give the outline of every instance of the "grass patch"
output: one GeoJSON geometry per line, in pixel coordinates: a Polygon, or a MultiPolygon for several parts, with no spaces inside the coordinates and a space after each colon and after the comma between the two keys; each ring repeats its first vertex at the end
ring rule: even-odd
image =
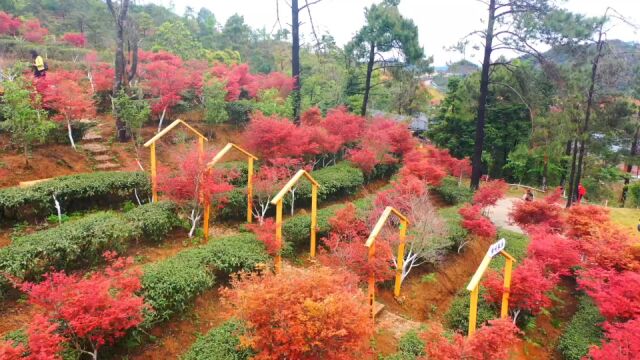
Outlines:
{"type": "Polygon", "coordinates": [[[640,209],[622,208],[609,208],[610,212],[610,217],[613,222],[629,230],[632,234],[636,234],[638,232],[637,227],[639,222],[640,216],[640,209]]]}

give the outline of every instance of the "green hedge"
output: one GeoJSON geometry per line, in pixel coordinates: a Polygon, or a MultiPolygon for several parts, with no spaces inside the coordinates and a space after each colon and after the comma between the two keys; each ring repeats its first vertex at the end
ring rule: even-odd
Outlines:
{"type": "MultiPolygon", "coordinates": [[[[119,253],[125,251],[129,242],[149,236],[155,240],[165,235],[178,222],[172,205],[162,202],[140,206],[124,216],[110,211],[91,214],[77,220],[66,222],[56,227],[15,238],[9,246],[0,249],[0,272],[4,272],[25,280],[36,281],[45,273],[51,270],[72,270],[91,266],[102,261],[102,254],[106,251],[115,251],[119,253]]],[[[8,284],[3,277],[0,281],[0,298],[2,298],[2,289],[7,290],[8,284]]]]}
{"type": "Polygon", "coordinates": [[[246,360],[255,354],[249,349],[241,348],[240,338],[245,332],[245,328],[243,324],[236,320],[230,320],[222,325],[211,330],[205,335],[199,337],[184,356],[181,357],[182,360],[246,360]]]}
{"type": "MultiPolygon", "coordinates": [[[[468,331],[469,322],[470,294],[465,290],[461,290],[456,295],[449,309],[445,314],[445,322],[447,327],[453,330],[465,333],[468,331]]],[[[483,294],[485,290],[481,285],[478,304],[477,321],[478,327],[490,320],[497,318],[499,312],[484,300],[483,294]]]]}
{"type": "Polygon", "coordinates": [[[401,337],[398,344],[398,352],[394,354],[387,356],[382,359],[387,360],[415,360],[420,358],[425,355],[425,350],[424,352],[425,345],[424,341],[420,338],[416,330],[410,330],[401,337]]]}
{"type": "Polygon", "coordinates": [[[150,193],[150,183],[148,175],[142,172],[95,172],[89,173],[58,177],[26,188],[13,187],[0,190],[0,220],[8,221],[40,219],[56,213],[53,197],[55,195],[61,206],[63,213],[67,213],[94,208],[112,207],[128,200],[135,200],[134,192],[137,190],[139,198],[147,198],[150,193]]]}
{"type": "Polygon", "coordinates": [[[253,270],[257,264],[266,262],[269,258],[263,245],[250,233],[211,239],[208,243],[199,247],[183,251],[171,258],[149,265],[144,268],[142,279],[143,288],[142,293],[145,299],[153,308],[154,312],[147,315],[145,322],[149,325],[169,319],[173,314],[182,312],[191,305],[194,298],[214,285],[216,271],[228,274],[240,270],[253,270]]]}
{"type": "Polygon", "coordinates": [[[463,185],[461,186],[458,185],[458,179],[448,176],[443,179],[441,185],[439,186],[432,187],[432,191],[439,195],[443,201],[449,205],[456,205],[471,201],[473,195],[473,191],[468,187],[463,185]]]}
{"type": "Polygon", "coordinates": [[[579,298],[579,307],[561,337],[558,346],[558,350],[566,360],[581,360],[588,352],[589,348],[593,345],[600,345],[603,334],[602,328],[598,325],[605,320],[599,310],[590,297],[584,295],[579,298]]]}

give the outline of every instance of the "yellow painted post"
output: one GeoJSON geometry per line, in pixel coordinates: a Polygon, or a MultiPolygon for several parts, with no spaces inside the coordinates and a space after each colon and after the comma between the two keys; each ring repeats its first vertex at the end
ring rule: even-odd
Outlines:
{"type": "Polygon", "coordinates": [[[157,190],[157,179],[156,156],[156,145],[154,141],[150,146],[151,146],[150,151],[150,161],[152,189],[152,202],[156,202],[158,201],[157,190]]]}
{"type": "Polygon", "coordinates": [[[469,320],[468,337],[474,334],[476,329],[477,315],[477,309],[479,290],[479,284],[471,291],[470,308],[469,320]]]}
{"type": "Polygon", "coordinates": [[[198,147],[200,156],[202,156],[204,153],[204,137],[200,137],[199,135],[198,140],[198,147]]]}
{"type": "MultiPolygon", "coordinates": [[[[282,222],[283,206],[283,202],[281,198],[277,203],[276,208],[276,242],[280,248],[282,244],[282,222]]],[[[280,254],[277,254],[275,258],[275,265],[274,263],[276,273],[281,273],[282,260],[280,254]]]]}
{"type": "MultiPolygon", "coordinates": [[[[372,320],[374,320],[375,314],[375,278],[373,273],[371,273],[368,280],[368,297],[370,309],[370,316],[372,320]]],[[[375,254],[375,242],[369,246],[368,261],[371,262],[375,254]]]]}
{"type": "Polygon", "coordinates": [[[510,288],[512,271],[513,261],[511,258],[507,257],[505,258],[504,279],[504,290],[502,299],[501,312],[501,318],[505,320],[508,316],[509,302],[510,288]]]}
{"type": "Polygon", "coordinates": [[[211,208],[209,199],[205,199],[204,202],[204,212],[203,225],[203,229],[204,237],[205,241],[208,241],[209,236],[209,232],[210,212],[210,208],[211,208]]]}
{"type": "Polygon", "coordinates": [[[248,163],[247,186],[247,223],[252,223],[252,211],[253,189],[253,163],[254,159],[250,156],[248,158],[248,163]]]}
{"type": "Polygon", "coordinates": [[[402,220],[400,226],[400,232],[399,237],[400,243],[398,249],[396,274],[395,279],[394,296],[398,297],[400,296],[402,277],[402,271],[404,263],[404,256],[405,242],[407,226],[408,225],[406,221],[402,220]]]}
{"type": "Polygon", "coordinates": [[[310,257],[313,258],[315,257],[316,249],[316,239],[317,217],[317,200],[318,186],[312,183],[312,198],[311,221],[311,225],[310,234],[311,238],[310,243],[310,257]]]}

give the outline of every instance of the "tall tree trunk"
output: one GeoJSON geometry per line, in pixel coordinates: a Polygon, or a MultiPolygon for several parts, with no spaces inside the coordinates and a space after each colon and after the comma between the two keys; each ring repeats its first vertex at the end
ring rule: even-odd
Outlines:
{"type": "MultiPolygon", "coordinates": [[[[568,170],[569,172],[568,166],[569,162],[565,160],[563,160],[563,172],[560,181],[560,186],[564,188],[566,181],[567,175],[568,170]]],[[[566,144],[565,152],[565,156],[569,157],[572,153],[572,148],[573,142],[572,140],[568,140],[566,144]]]]}
{"type": "Polygon", "coordinates": [[[298,0],[291,0],[292,22],[292,75],[294,79],[293,98],[293,115],[295,125],[300,125],[300,105],[301,101],[300,86],[300,53],[299,30],[300,23],[299,22],[299,11],[298,0]]]}
{"type": "Polygon", "coordinates": [[[367,107],[371,85],[371,80],[373,69],[375,58],[375,49],[376,45],[373,41],[370,46],[369,58],[367,65],[367,70],[365,82],[364,95],[361,111],[361,116],[366,116],[367,107]]]}
{"type": "MultiPolygon", "coordinates": [[[[122,0],[121,4],[119,8],[115,7],[112,0],[107,0],[106,3],[114,19],[116,30],[115,74],[113,92],[114,99],[117,95],[117,94],[126,84],[127,79],[126,74],[126,65],[124,53],[124,41],[127,16],[129,5],[129,0],[122,0]]],[[[116,113],[116,128],[118,140],[123,142],[127,140],[127,136],[126,127],[124,123],[116,113]]]]}
{"type": "Polygon", "coordinates": [[[597,51],[593,61],[587,100],[587,105],[585,111],[585,116],[584,125],[581,134],[580,150],[579,151],[577,169],[572,191],[575,196],[578,197],[578,188],[581,182],[583,163],[584,156],[586,152],[586,144],[589,139],[589,125],[593,104],[593,100],[595,92],[595,85],[599,60],[602,55],[602,51],[604,44],[602,40],[603,30],[602,32],[602,24],[599,31],[597,46],[597,51]]]}
{"type": "MultiPolygon", "coordinates": [[[[628,190],[628,186],[630,182],[631,173],[633,168],[633,165],[631,161],[628,161],[625,168],[627,175],[624,180],[624,186],[622,191],[621,200],[621,206],[624,207],[626,201],[628,190]]],[[[638,140],[640,136],[640,126],[636,126],[636,127],[630,149],[630,158],[636,157],[637,153],[638,140]]],[[[637,116],[640,117],[640,110],[637,116]]]]}
{"type": "Polygon", "coordinates": [[[569,177],[569,185],[567,193],[567,202],[566,207],[569,208],[572,204],[574,200],[573,194],[573,190],[575,177],[576,163],[578,147],[578,141],[576,138],[573,142],[572,155],[571,165],[571,169],[569,177]]]}
{"type": "Polygon", "coordinates": [[[490,0],[489,5],[489,16],[485,39],[484,55],[481,74],[480,91],[478,103],[478,108],[476,124],[475,141],[475,145],[472,160],[471,188],[476,190],[479,186],[480,180],[482,173],[482,156],[484,141],[484,133],[486,113],[486,103],[488,95],[489,77],[489,72],[491,64],[492,45],[495,19],[496,4],[496,0],[490,0]]]}

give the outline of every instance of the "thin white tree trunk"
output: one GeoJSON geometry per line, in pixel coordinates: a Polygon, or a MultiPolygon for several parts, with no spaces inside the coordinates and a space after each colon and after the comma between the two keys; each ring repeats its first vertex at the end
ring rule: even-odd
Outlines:
{"type": "Polygon", "coordinates": [[[62,219],[61,206],[54,193],[53,198],[55,205],[54,205],[57,211],[58,216],[59,224],[62,224],[62,219]]]}
{"type": "Polygon", "coordinates": [[[192,222],[192,226],[188,234],[189,238],[192,238],[197,226],[199,219],[200,221],[201,214],[198,212],[196,212],[196,209],[192,209],[191,216],[190,214],[189,218],[192,222]]]}
{"type": "Polygon", "coordinates": [[[73,138],[72,133],[71,125],[69,120],[67,120],[68,135],[71,145],[74,148],[72,149],[77,149],[73,138]]]}
{"type": "Polygon", "coordinates": [[[162,130],[162,126],[163,122],[166,112],[166,105],[164,109],[159,120],[158,132],[160,132],[162,130]]]}
{"type": "Polygon", "coordinates": [[[288,191],[291,193],[291,214],[293,217],[294,213],[295,197],[295,192],[297,189],[298,188],[293,188],[288,191]]]}

